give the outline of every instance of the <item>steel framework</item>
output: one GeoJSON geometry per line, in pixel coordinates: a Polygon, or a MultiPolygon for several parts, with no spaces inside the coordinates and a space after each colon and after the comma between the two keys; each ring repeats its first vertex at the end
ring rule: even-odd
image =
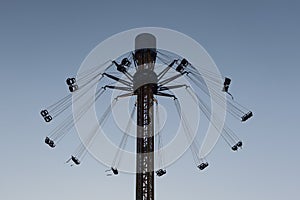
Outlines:
{"type": "MultiPolygon", "coordinates": [[[[157,88],[157,76],[154,71],[154,67],[156,56],[156,49],[152,48],[144,48],[142,49],[136,49],[135,54],[135,61],[137,65],[137,71],[134,76],[133,83],[134,81],[134,91],[137,96],[137,128],[136,151],[136,200],[154,200],[154,119],[153,108],[154,98],[153,94],[157,88]]],[[[150,43],[156,42],[154,36],[147,34],[142,34],[136,37],[136,47],[144,44],[138,44],[139,40],[142,43],[150,39],[150,43]]]]}

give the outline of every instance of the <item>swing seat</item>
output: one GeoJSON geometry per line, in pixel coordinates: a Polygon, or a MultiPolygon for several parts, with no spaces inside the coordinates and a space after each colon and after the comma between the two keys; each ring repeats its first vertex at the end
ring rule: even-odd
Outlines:
{"type": "Polygon", "coordinates": [[[243,116],[242,117],[242,122],[246,121],[247,120],[253,116],[253,113],[250,111],[243,116]]]}
{"type": "Polygon", "coordinates": [[[77,165],[81,164],[80,163],[79,159],[74,156],[71,156],[71,160],[77,165]]]}
{"type": "Polygon", "coordinates": [[[127,71],[125,67],[122,65],[117,65],[117,70],[123,73],[127,71]]]}
{"type": "Polygon", "coordinates": [[[230,85],[231,81],[231,79],[226,77],[225,76],[224,85],[230,85]]]}
{"type": "Polygon", "coordinates": [[[48,115],[44,117],[44,119],[46,122],[50,122],[52,119],[53,118],[49,115],[48,115]]]}
{"type": "Polygon", "coordinates": [[[50,140],[50,138],[48,137],[45,138],[45,143],[48,144],[49,144],[50,140]]]}
{"type": "Polygon", "coordinates": [[[200,163],[202,164],[198,165],[198,167],[200,170],[204,170],[207,166],[208,168],[209,163],[208,165],[208,162],[204,162],[206,163],[200,163]]]}
{"type": "Polygon", "coordinates": [[[66,81],[67,85],[71,86],[72,85],[76,82],[76,79],[74,78],[68,78],[66,81]]]}
{"type": "Polygon", "coordinates": [[[125,59],[122,59],[121,64],[122,66],[126,66],[129,67],[131,63],[127,58],[123,58],[125,59]]]}
{"type": "Polygon", "coordinates": [[[118,171],[117,168],[115,168],[111,167],[111,171],[112,171],[114,175],[118,175],[118,171]]]}
{"type": "Polygon", "coordinates": [[[231,79],[230,79],[226,77],[225,76],[224,85],[222,91],[224,92],[228,92],[229,86],[231,82],[231,79]]]}
{"type": "Polygon", "coordinates": [[[185,68],[186,68],[189,63],[188,62],[186,59],[183,59],[180,64],[176,67],[176,71],[181,72],[179,73],[183,73],[184,69],[185,68]]]}
{"type": "Polygon", "coordinates": [[[45,138],[45,143],[47,144],[52,148],[54,148],[56,146],[53,140],[52,140],[48,137],[45,138]]]}
{"type": "Polygon", "coordinates": [[[52,148],[54,148],[56,146],[53,140],[50,140],[50,141],[48,145],[52,148]]]}
{"type": "Polygon", "coordinates": [[[49,114],[47,110],[42,110],[40,113],[42,116],[43,117],[47,116],[49,114]]]}
{"type": "Polygon", "coordinates": [[[161,177],[162,176],[165,174],[166,174],[166,170],[164,169],[160,169],[156,171],[157,176],[161,177]]]}
{"type": "Polygon", "coordinates": [[[78,85],[70,85],[69,88],[70,92],[74,92],[74,91],[78,90],[78,85]]]}
{"type": "Polygon", "coordinates": [[[236,145],[234,145],[230,148],[234,151],[237,151],[238,150],[238,146],[236,145]]]}
{"type": "Polygon", "coordinates": [[[238,147],[242,147],[243,144],[242,141],[238,141],[240,142],[237,142],[236,146],[238,147]]]}

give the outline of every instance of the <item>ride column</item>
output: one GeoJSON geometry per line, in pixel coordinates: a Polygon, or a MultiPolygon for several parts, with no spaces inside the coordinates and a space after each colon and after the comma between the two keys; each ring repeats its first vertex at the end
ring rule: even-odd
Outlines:
{"type": "Polygon", "coordinates": [[[153,107],[154,99],[153,95],[157,89],[157,76],[154,70],[156,58],[156,37],[148,33],[139,34],[135,39],[135,49],[134,58],[137,66],[137,70],[133,77],[133,84],[135,95],[137,95],[137,123],[136,156],[136,200],[154,200],[154,122],[153,107]]]}

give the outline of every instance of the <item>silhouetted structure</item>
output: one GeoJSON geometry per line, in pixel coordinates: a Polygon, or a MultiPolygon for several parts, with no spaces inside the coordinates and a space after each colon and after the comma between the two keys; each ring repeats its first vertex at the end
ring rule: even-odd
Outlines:
{"type": "MultiPolygon", "coordinates": [[[[210,96],[204,77],[215,85],[210,90],[216,94],[221,90],[232,97],[228,103],[225,98],[218,96],[212,100],[218,103],[226,101],[228,106],[227,110],[233,117],[244,122],[253,116],[252,112],[234,101],[232,95],[228,92],[231,82],[230,78],[224,77],[224,82],[220,80],[219,74],[214,74],[205,68],[201,73],[186,59],[174,54],[166,55],[171,52],[165,52],[156,48],[156,37],[148,33],[139,34],[135,39],[135,50],[130,55],[119,60],[110,61],[111,65],[101,72],[101,67],[97,66],[84,72],[80,78],[67,78],[66,83],[71,93],[57,102],[42,110],[40,113],[45,122],[49,122],[62,113],[72,105],[72,98],[73,94],[79,92],[87,87],[81,95],[73,99],[73,103],[84,95],[87,90],[93,88],[88,84],[94,81],[96,85],[103,79],[108,79],[114,83],[107,85],[102,85],[97,90],[95,94],[95,101],[100,98],[107,89],[114,89],[125,92],[114,99],[135,96],[136,102],[131,114],[131,119],[136,112],[137,119],[136,123],[136,200],[154,200],[154,184],[155,174],[160,177],[166,174],[166,169],[160,168],[164,165],[158,165],[159,169],[155,171],[154,166],[154,152],[155,148],[154,119],[159,114],[154,115],[154,103],[158,105],[156,96],[168,97],[173,99],[178,114],[183,126],[187,139],[190,140],[189,130],[187,130],[188,125],[180,110],[180,105],[177,98],[171,91],[180,88],[185,90],[188,98],[194,99],[198,107],[209,121],[212,113],[209,105],[205,103],[191,86],[182,83],[171,85],[184,75],[196,89],[206,95],[210,96]],[[162,63],[163,68],[156,68],[156,63],[158,59],[162,63]],[[113,66],[117,68],[112,72],[108,70],[113,66]],[[120,74],[126,78],[120,78],[120,74]]],[[[49,147],[54,148],[71,129],[74,125],[95,102],[87,102],[80,110],[78,116],[73,119],[72,113],[45,138],[45,142],[49,147]]],[[[96,133],[92,133],[79,146],[66,163],[72,162],[71,166],[80,165],[83,157],[87,154],[86,146],[91,144],[96,133]]],[[[221,135],[232,151],[237,151],[244,146],[242,142],[230,128],[225,125],[221,135]]],[[[111,166],[106,172],[110,172],[107,176],[119,175],[118,166],[120,159],[120,150],[125,147],[128,135],[124,134],[120,143],[118,151],[111,166]]],[[[190,147],[196,166],[201,171],[207,168],[209,165],[204,158],[200,158],[198,154],[200,147],[197,143],[192,140],[190,147]]],[[[111,112],[110,104],[99,120],[99,124],[101,127],[111,112]]],[[[162,144],[158,142],[158,149],[162,150],[162,144]]],[[[161,137],[160,131],[156,136],[161,137]]],[[[130,132],[126,129],[126,133],[130,132]]]]}

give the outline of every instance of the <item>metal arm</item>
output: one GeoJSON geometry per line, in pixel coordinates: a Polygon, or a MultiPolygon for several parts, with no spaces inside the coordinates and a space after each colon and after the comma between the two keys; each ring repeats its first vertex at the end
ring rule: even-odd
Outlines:
{"type": "Polygon", "coordinates": [[[131,91],[134,89],[127,87],[123,87],[115,86],[107,85],[102,88],[104,89],[108,88],[111,89],[115,89],[125,91],[131,91]]]}
{"type": "Polygon", "coordinates": [[[155,95],[167,97],[170,97],[174,99],[174,100],[178,98],[174,95],[173,95],[166,93],[161,92],[157,92],[155,95]]]}
{"type": "Polygon", "coordinates": [[[183,87],[186,87],[187,89],[188,85],[184,84],[182,84],[180,85],[167,86],[161,87],[157,90],[159,91],[163,91],[168,90],[175,89],[183,87]]]}
{"type": "Polygon", "coordinates": [[[130,97],[128,96],[132,96],[135,94],[132,92],[128,93],[127,93],[120,95],[116,97],[115,96],[115,100],[118,100],[119,98],[130,97]]]}
{"type": "Polygon", "coordinates": [[[183,73],[176,75],[165,80],[161,82],[159,82],[159,85],[162,86],[180,77],[188,73],[189,72],[183,72],[183,73]]]}
{"type": "Polygon", "coordinates": [[[176,62],[178,61],[176,60],[173,61],[173,62],[166,67],[163,71],[158,74],[158,81],[160,81],[164,76],[172,67],[175,63],[176,62]]]}
{"type": "Polygon", "coordinates": [[[107,76],[107,77],[119,82],[127,86],[132,87],[132,83],[130,83],[130,82],[119,78],[109,74],[105,73],[103,73],[103,76],[107,76]]]}

